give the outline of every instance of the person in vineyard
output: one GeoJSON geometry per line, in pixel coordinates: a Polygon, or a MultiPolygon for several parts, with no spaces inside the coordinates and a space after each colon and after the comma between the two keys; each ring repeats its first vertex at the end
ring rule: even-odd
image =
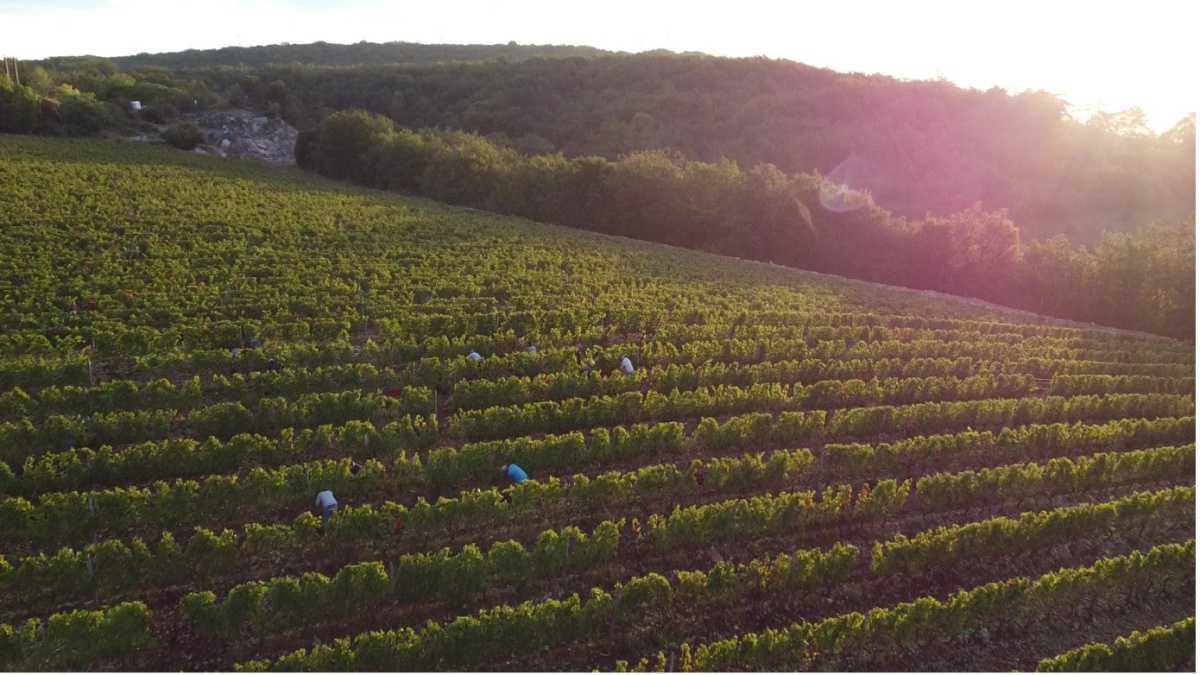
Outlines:
{"type": "Polygon", "coordinates": [[[526,349],[527,353],[533,354],[537,353],[537,348],[534,343],[530,342],[526,349]]]}
{"type": "Polygon", "coordinates": [[[330,514],[337,509],[338,503],[331,490],[324,490],[317,493],[316,498],[316,506],[321,510],[322,516],[322,532],[326,528],[330,514]]]}
{"type": "Polygon", "coordinates": [[[501,473],[502,479],[506,478],[515,485],[519,485],[528,479],[528,475],[522,468],[515,464],[507,464],[501,467],[501,473]]]}
{"type": "Polygon", "coordinates": [[[483,357],[475,351],[473,350],[466,356],[467,360],[475,362],[481,361],[483,357]]]}
{"type": "Polygon", "coordinates": [[[590,375],[595,366],[594,361],[588,358],[583,343],[579,342],[576,347],[576,352],[577,362],[583,375],[590,375]]]}
{"type": "Polygon", "coordinates": [[[620,369],[624,374],[628,375],[632,375],[635,370],[631,360],[630,360],[628,356],[623,356],[620,362],[620,369]]]}

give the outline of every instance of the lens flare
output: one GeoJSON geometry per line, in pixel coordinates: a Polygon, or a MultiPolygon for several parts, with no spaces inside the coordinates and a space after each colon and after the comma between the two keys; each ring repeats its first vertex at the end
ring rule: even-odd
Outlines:
{"type": "Polygon", "coordinates": [[[869,200],[867,194],[860,189],[868,186],[873,176],[869,164],[856,156],[852,155],[826,174],[819,193],[819,199],[822,207],[829,211],[839,213],[853,211],[866,206],[869,200]]]}

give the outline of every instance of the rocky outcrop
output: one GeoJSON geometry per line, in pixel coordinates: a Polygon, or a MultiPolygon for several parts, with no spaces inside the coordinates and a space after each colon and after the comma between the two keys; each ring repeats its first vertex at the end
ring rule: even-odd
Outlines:
{"type": "Polygon", "coordinates": [[[251,158],[279,165],[295,165],[294,149],[298,131],[280,118],[243,110],[228,110],[185,114],[179,120],[194,123],[204,134],[204,143],[195,150],[204,154],[235,158],[251,158]]]}

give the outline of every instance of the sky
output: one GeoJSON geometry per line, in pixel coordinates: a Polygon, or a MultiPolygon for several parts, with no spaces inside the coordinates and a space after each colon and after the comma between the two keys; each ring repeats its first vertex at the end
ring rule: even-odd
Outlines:
{"type": "Polygon", "coordinates": [[[304,0],[208,0],[201,2],[162,0],[0,0],[0,54],[29,60],[54,55],[92,54],[101,56],[291,42],[371,42],[571,44],[633,52],[657,49],[704,52],[717,55],[783,58],[844,72],[880,73],[904,79],[943,78],[961,86],[983,89],[999,86],[1013,92],[1042,89],[1069,101],[1081,119],[1095,110],[1117,111],[1136,106],[1146,111],[1150,128],[1161,133],[1198,106],[1196,29],[1200,5],[1192,0],[1143,0],[1126,2],[1059,0],[837,0],[704,2],[604,0],[419,0],[415,2],[304,0]]]}

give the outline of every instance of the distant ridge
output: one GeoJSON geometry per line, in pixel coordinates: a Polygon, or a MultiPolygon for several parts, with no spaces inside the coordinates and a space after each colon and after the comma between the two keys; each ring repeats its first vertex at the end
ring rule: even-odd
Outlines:
{"type": "Polygon", "coordinates": [[[515,43],[485,45],[425,44],[402,42],[340,44],[319,41],[306,44],[284,44],[183,51],[152,54],[142,53],[109,59],[124,69],[147,67],[161,67],[179,69],[230,66],[260,67],[267,65],[300,63],[314,65],[381,65],[398,64],[425,65],[447,62],[469,62],[502,59],[510,62],[538,58],[590,57],[619,53],[586,46],[564,45],[522,45],[515,43]]]}

